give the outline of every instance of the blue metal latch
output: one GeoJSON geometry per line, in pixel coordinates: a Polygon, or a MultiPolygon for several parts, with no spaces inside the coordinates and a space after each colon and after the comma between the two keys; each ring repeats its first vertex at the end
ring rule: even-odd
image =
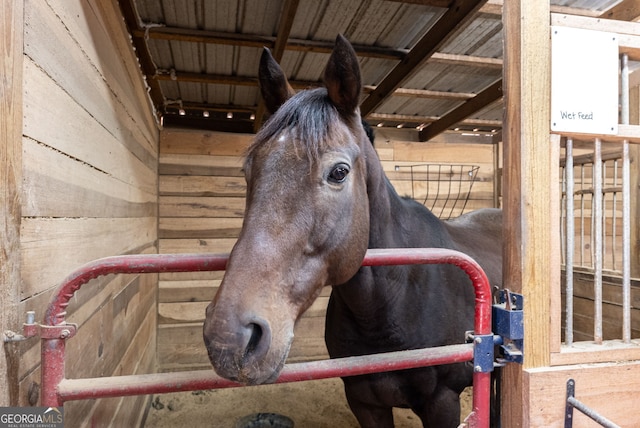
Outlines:
{"type": "Polygon", "coordinates": [[[507,288],[499,291],[499,303],[493,305],[492,310],[493,328],[493,332],[503,338],[503,343],[500,347],[500,357],[496,359],[502,363],[510,362],[523,363],[523,346],[524,332],[523,309],[523,295],[511,292],[507,288]]]}

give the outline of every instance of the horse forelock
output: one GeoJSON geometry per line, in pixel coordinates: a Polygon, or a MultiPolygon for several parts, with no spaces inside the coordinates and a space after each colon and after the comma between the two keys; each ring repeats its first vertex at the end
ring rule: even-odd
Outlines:
{"type": "MultiPolygon", "coordinates": [[[[339,126],[340,122],[353,131],[354,125],[350,124],[350,118],[346,118],[339,113],[328,97],[326,88],[317,88],[309,90],[301,91],[292,97],[277,110],[266,122],[256,135],[254,141],[247,151],[247,159],[252,158],[258,149],[267,145],[286,134],[287,139],[293,143],[293,149],[298,153],[305,153],[310,162],[315,162],[321,153],[328,148],[338,147],[344,140],[343,132],[344,126],[339,126]]],[[[353,122],[361,127],[360,119],[354,115],[353,122]]]]}

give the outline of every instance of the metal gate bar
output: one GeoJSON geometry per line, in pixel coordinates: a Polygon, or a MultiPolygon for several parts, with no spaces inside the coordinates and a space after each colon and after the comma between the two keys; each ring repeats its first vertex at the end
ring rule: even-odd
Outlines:
{"type": "MultiPolygon", "coordinates": [[[[569,346],[573,344],[573,312],[574,304],[573,300],[574,294],[574,281],[573,277],[574,257],[575,224],[574,219],[574,187],[573,154],[573,138],[567,138],[565,148],[566,152],[565,177],[565,214],[566,218],[565,271],[566,278],[565,283],[566,290],[565,297],[566,318],[565,331],[565,343],[569,346]]],[[[581,224],[581,235],[584,229],[581,224]]],[[[580,211],[582,216],[583,211],[582,208],[580,211]]]]}
{"type": "Polygon", "coordinates": [[[574,379],[569,379],[567,382],[567,393],[565,415],[565,421],[564,428],[573,428],[573,408],[577,409],[582,413],[605,428],[621,428],[619,426],[575,398],[575,383],[574,379]]]}
{"type": "MultiPolygon", "coordinates": [[[[72,380],[65,378],[65,341],[75,335],[77,327],[65,321],[67,307],[75,292],[90,280],[106,274],[123,273],[154,273],[225,270],[228,254],[170,254],[166,255],[136,255],[108,257],[91,262],[78,269],[64,280],[53,297],[44,317],[44,325],[24,324],[25,337],[41,335],[42,375],[42,406],[61,406],[65,401],[106,397],[229,387],[238,385],[216,377],[212,370],[178,373],[169,373],[72,380]]],[[[380,249],[368,250],[362,265],[369,266],[417,264],[452,264],[462,269],[470,278],[475,289],[474,343],[418,350],[286,365],[278,382],[290,382],[395,370],[426,365],[474,361],[473,388],[473,410],[465,422],[471,427],[489,427],[490,375],[493,368],[493,336],[491,332],[491,288],[485,273],[471,257],[457,251],[444,249],[423,248],[419,249],[380,249]],[[420,364],[414,364],[413,358],[421,360],[420,364]]]]}
{"type": "MultiPolygon", "coordinates": [[[[623,331],[622,338],[625,344],[631,342],[631,274],[630,270],[631,260],[631,216],[630,212],[631,198],[630,163],[629,144],[629,140],[624,140],[622,146],[622,191],[623,207],[622,256],[622,263],[623,317],[623,331]]],[[[630,103],[628,54],[622,54],[621,59],[621,124],[629,124],[629,109],[630,103]]]]}
{"type": "MultiPolygon", "coordinates": [[[[275,383],[287,383],[347,376],[351,376],[470,361],[473,359],[473,343],[386,353],[363,356],[290,364],[286,365],[275,383]]],[[[118,376],[103,378],[63,379],[57,388],[57,395],[61,402],[86,399],[168,393],[178,391],[188,391],[240,387],[244,385],[219,377],[212,369],[181,372],[118,376]],[[91,385],[91,390],[87,391],[87,385],[91,385]]]]}

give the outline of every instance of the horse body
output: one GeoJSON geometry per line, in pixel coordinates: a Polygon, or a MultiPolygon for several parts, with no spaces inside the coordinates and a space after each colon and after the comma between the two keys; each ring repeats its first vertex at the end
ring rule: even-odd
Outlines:
{"type": "MultiPolygon", "coordinates": [[[[325,337],[331,358],[462,343],[466,331],[473,330],[474,304],[474,290],[468,277],[459,268],[449,265],[365,266],[347,283],[333,287],[327,311],[325,337]]],[[[485,270],[493,284],[501,283],[501,211],[493,209],[479,210],[448,222],[440,221],[422,205],[399,197],[389,184],[369,202],[376,212],[371,217],[369,248],[411,248],[434,247],[455,249],[473,256],[485,270]]],[[[379,374],[344,378],[346,394],[351,408],[362,426],[378,427],[393,426],[391,407],[411,408],[421,419],[424,426],[443,427],[459,425],[460,416],[459,395],[472,382],[472,367],[466,363],[379,374]]],[[[371,166],[381,168],[376,160],[371,166]]]]}
{"type": "MultiPolygon", "coordinates": [[[[485,270],[492,284],[501,283],[501,213],[497,210],[482,210],[449,222],[442,222],[422,205],[398,196],[386,177],[376,153],[363,128],[357,107],[361,88],[358,62],[350,44],[340,35],[325,71],[326,87],[293,94],[281,70],[266,50],[261,60],[260,79],[262,94],[273,115],[257,135],[246,159],[247,199],[244,226],[231,254],[220,289],[207,311],[203,334],[211,362],[220,376],[250,384],[274,382],[284,364],[293,336],[294,324],[327,284],[333,286],[326,319],[326,342],[331,358],[460,343],[466,330],[473,330],[474,292],[469,278],[456,267],[448,265],[425,265],[360,267],[367,248],[434,247],[457,249],[474,257],[485,270]]],[[[393,427],[392,407],[411,407],[426,426],[457,426],[459,419],[459,394],[472,380],[471,366],[457,364],[395,372],[344,378],[346,398],[362,427],[393,427]]]]}

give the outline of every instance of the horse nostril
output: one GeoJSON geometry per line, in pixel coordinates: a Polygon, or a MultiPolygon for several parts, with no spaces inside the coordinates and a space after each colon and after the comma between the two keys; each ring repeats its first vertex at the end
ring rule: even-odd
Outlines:
{"type": "Polygon", "coordinates": [[[250,338],[245,351],[245,356],[249,355],[254,353],[260,342],[262,338],[263,334],[262,327],[258,324],[252,323],[248,327],[251,331],[250,338]]]}
{"type": "Polygon", "coordinates": [[[246,327],[249,334],[249,338],[245,348],[244,358],[255,356],[259,357],[266,353],[270,345],[271,339],[270,329],[268,324],[265,320],[258,318],[251,320],[246,327]]]}

